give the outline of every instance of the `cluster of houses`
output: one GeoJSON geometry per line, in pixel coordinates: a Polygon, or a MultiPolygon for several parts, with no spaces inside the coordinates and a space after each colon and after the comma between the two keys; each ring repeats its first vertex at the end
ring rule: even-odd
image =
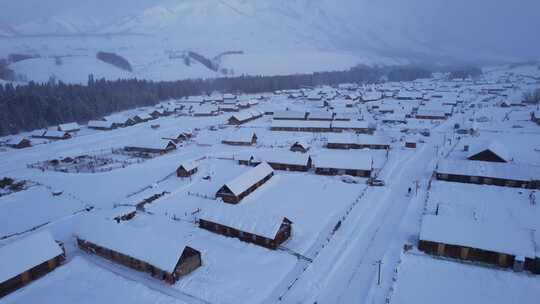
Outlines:
{"type": "MultiPolygon", "coordinates": [[[[459,217],[436,214],[425,215],[422,222],[418,246],[420,250],[432,255],[445,257],[461,261],[468,261],[521,271],[525,270],[540,275],[540,254],[535,247],[534,236],[535,232],[506,225],[493,224],[494,222],[465,219],[459,217]]],[[[435,178],[442,181],[527,189],[540,189],[540,167],[524,164],[515,163],[503,145],[497,142],[486,142],[468,150],[467,160],[444,160],[438,164],[434,173],[435,178]]],[[[510,209],[513,202],[508,202],[510,209]]]]}

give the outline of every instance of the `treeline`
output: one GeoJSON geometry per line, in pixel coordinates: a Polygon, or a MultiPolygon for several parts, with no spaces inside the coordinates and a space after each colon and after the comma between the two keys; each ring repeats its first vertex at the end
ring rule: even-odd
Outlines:
{"type": "MultiPolygon", "coordinates": [[[[56,83],[52,82],[40,84],[31,82],[24,86],[0,85],[0,135],[11,134],[69,122],[78,122],[83,123],[112,113],[137,107],[154,105],[163,100],[188,96],[210,94],[214,92],[229,93],[251,93],[272,92],[278,90],[295,89],[325,85],[334,85],[342,83],[372,83],[388,77],[394,69],[386,68],[357,67],[347,71],[327,72],[281,76],[243,76],[231,78],[197,79],[163,82],[156,82],[136,79],[109,81],[103,79],[97,80],[90,76],[87,85],[56,83]]],[[[401,68],[390,77],[394,80],[410,80],[429,76],[429,71],[413,68],[407,73],[405,68],[401,68]],[[400,75],[406,79],[398,79],[400,75]]]]}

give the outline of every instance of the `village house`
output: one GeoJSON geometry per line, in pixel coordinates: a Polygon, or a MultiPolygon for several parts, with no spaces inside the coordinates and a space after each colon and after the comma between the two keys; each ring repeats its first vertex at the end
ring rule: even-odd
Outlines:
{"type": "Polygon", "coordinates": [[[156,119],[162,116],[165,116],[165,111],[162,109],[154,109],[148,114],[154,119],[156,119]]]}
{"type": "Polygon", "coordinates": [[[53,140],[64,140],[72,138],[72,136],[70,133],[61,131],[51,130],[37,130],[39,131],[34,131],[31,136],[31,137],[35,138],[39,138],[53,140]]]}
{"type": "Polygon", "coordinates": [[[88,122],[88,125],[87,125],[89,129],[102,130],[111,130],[115,129],[114,123],[110,121],[104,120],[106,121],[100,120],[92,120],[88,122]]]}
{"type": "Polygon", "coordinates": [[[384,149],[386,150],[390,149],[390,139],[382,136],[359,134],[342,133],[338,134],[332,134],[327,137],[327,142],[326,147],[330,149],[384,149]]]}
{"type": "Polygon", "coordinates": [[[120,264],[138,271],[149,273],[154,277],[173,285],[182,277],[190,273],[202,265],[200,252],[184,243],[182,240],[165,238],[158,234],[151,233],[145,229],[134,228],[125,224],[108,221],[103,221],[95,225],[81,225],[76,234],[77,243],[80,249],[88,253],[97,255],[116,263],[120,264]]]}
{"type": "Polygon", "coordinates": [[[240,165],[256,166],[264,162],[271,166],[275,170],[292,171],[307,172],[312,166],[312,160],[310,156],[305,154],[299,154],[281,151],[273,151],[268,153],[258,152],[257,155],[248,153],[243,154],[238,157],[238,161],[240,165]]]}
{"type": "Polygon", "coordinates": [[[168,135],[163,136],[162,139],[166,140],[170,140],[174,142],[176,144],[189,140],[191,137],[192,139],[192,131],[189,129],[181,131],[180,131],[173,133],[171,133],[168,135]]]}
{"type": "Polygon", "coordinates": [[[197,106],[192,108],[192,115],[195,117],[202,117],[213,116],[218,115],[219,111],[218,107],[210,105],[204,105],[202,106],[197,106]]]}
{"type": "Polygon", "coordinates": [[[128,152],[134,152],[146,154],[165,154],[171,152],[177,148],[173,141],[169,140],[152,140],[154,141],[143,142],[128,146],[123,149],[128,152]]]}
{"type": "Polygon", "coordinates": [[[2,261],[0,269],[0,298],[38,279],[48,273],[52,271],[63,263],[65,259],[65,252],[62,244],[55,241],[48,231],[42,231],[30,235],[0,247],[0,260],[2,261]]]}
{"type": "Polygon", "coordinates": [[[240,109],[247,109],[251,106],[250,105],[249,101],[238,101],[236,104],[236,106],[240,109]]]}
{"type": "Polygon", "coordinates": [[[226,139],[222,140],[222,144],[237,146],[251,146],[256,144],[258,138],[255,132],[251,132],[237,131],[229,135],[226,139]]]}
{"type": "Polygon", "coordinates": [[[371,156],[367,155],[359,155],[354,157],[354,161],[352,161],[348,158],[344,158],[333,154],[322,154],[314,157],[314,161],[315,173],[321,175],[347,175],[359,177],[370,177],[373,169],[373,161],[371,156]]]}
{"type": "Polygon", "coordinates": [[[513,160],[510,154],[507,150],[501,143],[496,141],[491,142],[478,144],[469,149],[469,153],[466,159],[472,160],[492,162],[498,162],[505,163],[513,160]]]}
{"type": "Polygon", "coordinates": [[[205,210],[199,218],[199,227],[205,229],[214,233],[238,239],[242,241],[255,244],[270,249],[274,250],[291,237],[292,233],[292,223],[287,217],[274,215],[267,212],[262,212],[254,210],[238,208],[237,206],[217,205],[205,210]]]}
{"type": "Polygon", "coordinates": [[[356,120],[352,121],[333,121],[331,124],[331,131],[334,132],[352,131],[358,133],[369,134],[373,134],[376,128],[374,124],[369,123],[365,121],[361,121],[356,120]]]}
{"type": "Polygon", "coordinates": [[[393,114],[389,115],[384,115],[381,120],[384,123],[395,123],[406,124],[407,122],[407,120],[406,115],[402,114],[393,114]]]}
{"type": "Polygon", "coordinates": [[[296,141],[291,145],[290,150],[290,151],[294,152],[298,152],[305,153],[309,151],[310,147],[310,146],[307,142],[303,141],[296,141]]]}
{"type": "Polygon", "coordinates": [[[435,175],[438,180],[466,183],[491,185],[535,189],[540,189],[540,167],[530,165],[507,163],[463,160],[444,160],[439,162],[436,168],[435,175]]]}
{"type": "Polygon", "coordinates": [[[11,140],[8,145],[10,147],[16,149],[22,149],[32,147],[31,140],[27,138],[18,138],[20,139],[11,140]]]}
{"type": "Polygon", "coordinates": [[[229,119],[228,120],[228,124],[231,125],[240,125],[251,121],[259,118],[263,116],[263,113],[260,112],[255,110],[251,110],[249,111],[245,111],[235,114],[231,115],[229,119]]]}
{"type": "Polygon", "coordinates": [[[310,111],[307,117],[307,120],[310,121],[332,121],[334,117],[334,113],[327,111],[310,111]]]}
{"type": "Polygon", "coordinates": [[[177,177],[189,177],[196,173],[198,170],[199,163],[196,161],[185,161],[178,167],[176,171],[177,173],[177,177]]]}
{"type": "Polygon", "coordinates": [[[268,164],[263,162],[255,167],[222,186],[216,193],[216,198],[221,198],[226,203],[237,204],[245,197],[256,190],[270,179],[274,174],[273,169],[268,164]]]}
{"type": "Polygon", "coordinates": [[[75,132],[80,131],[80,125],[74,122],[72,123],[61,124],[57,127],[57,131],[66,132],[70,133],[71,132],[75,132]]]}
{"type": "Polygon", "coordinates": [[[136,124],[145,122],[155,119],[152,116],[146,113],[142,114],[139,114],[135,115],[132,119],[136,124]]]}
{"type": "Polygon", "coordinates": [[[331,126],[331,122],[327,121],[299,121],[277,120],[273,120],[270,129],[273,131],[303,132],[317,132],[315,133],[324,132],[333,132],[331,126]]]}
{"type": "Polygon", "coordinates": [[[540,111],[534,111],[532,112],[531,113],[531,121],[536,123],[536,124],[540,125],[540,111]]]}
{"type": "Polygon", "coordinates": [[[309,113],[305,112],[287,111],[275,111],[273,115],[273,119],[276,120],[306,120],[309,113]]]}
{"type": "Polygon", "coordinates": [[[447,119],[447,118],[446,114],[442,111],[432,110],[427,110],[419,109],[416,114],[415,117],[417,119],[437,120],[443,120],[447,119]]]}
{"type": "Polygon", "coordinates": [[[366,91],[362,93],[362,101],[367,102],[377,101],[383,99],[383,95],[382,92],[376,91],[366,91]]]}
{"type": "Polygon", "coordinates": [[[428,254],[460,260],[473,261],[493,265],[504,268],[511,268],[515,271],[527,270],[536,273],[540,273],[540,266],[539,259],[536,255],[532,231],[495,223],[467,220],[452,216],[424,215],[419,238],[418,248],[428,254]]]}
{"type": "Polygon", "coordinates": [[[218,108],[220,112],[239,112],[240,108],[237,105],[233,104],[220,104],[218,108]]]}

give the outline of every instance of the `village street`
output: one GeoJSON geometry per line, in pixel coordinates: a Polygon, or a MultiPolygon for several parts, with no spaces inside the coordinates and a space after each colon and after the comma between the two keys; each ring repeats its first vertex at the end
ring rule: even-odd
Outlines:
{"type": "MultiPolygon", "coordinates": [[[[410,204],[414,197],[415,181],[419,181],[421,186],[418,195],[422,195],[436,163],[437,145],[442,145],[443,135],[439,134],[431,137],[415,152],[411,154],[399,153],[391,153],[390,159],[381,173],[379,178],[385,181],[386,187],[372,187],[368,189],[360,204],[354,209],[331,241],[300,278],[287,294],[282,297],[282,303],[364,303],[372,285],[373,280],[377,278],[377,266],[375,262],[382,259],[390,248],[401,250],[403,244],[391,247],[410,204]],[[410,186],[413,190],[411,196],[406,195],[410,186]]],[[[450,121],[436,129],[451,125],[450,121]]]]}

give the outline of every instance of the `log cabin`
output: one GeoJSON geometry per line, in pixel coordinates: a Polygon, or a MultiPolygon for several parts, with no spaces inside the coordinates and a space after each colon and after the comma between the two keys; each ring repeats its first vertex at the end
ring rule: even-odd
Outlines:
{"type": "Polygon", "coordinates": [[[216,193],[216,198],[221,198],[226,203],[233,204],[237,204],[245,197],[260,187],[270,179],[274,174],[273,170],[267,163],[263,162],[248,171],[222,186],[216,193]]]}

